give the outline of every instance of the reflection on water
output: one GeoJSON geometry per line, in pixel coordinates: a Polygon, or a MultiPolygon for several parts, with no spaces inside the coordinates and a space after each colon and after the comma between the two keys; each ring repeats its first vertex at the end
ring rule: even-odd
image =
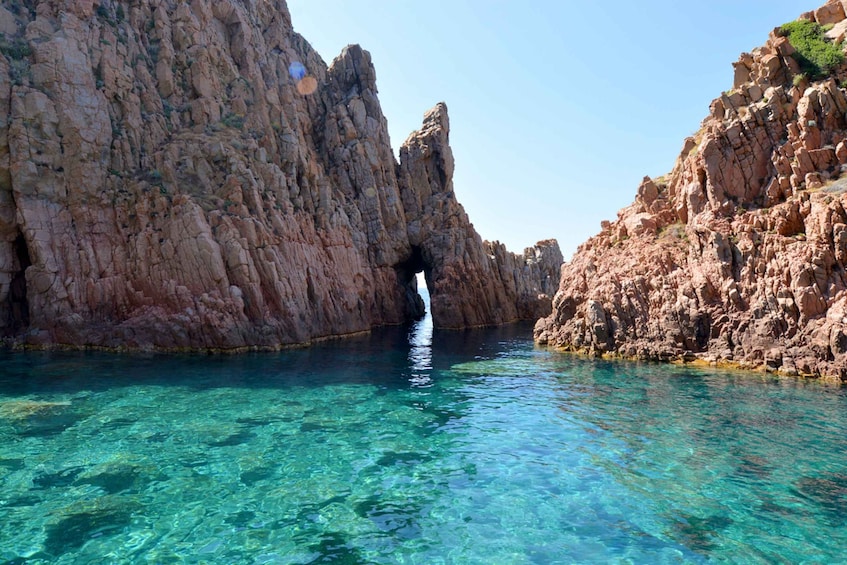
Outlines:
{"type": "Polygon", "coordinates": [[[424,317],[413,325],[409,332],[409,343],[411,347],[409,354],[409,358],[411,374],[410,382],[413,387],[426,387],[432,384],[431,374],[432,370],[432,348],[433,326],[430,303],[430,297],[422,273],[418,277],[418,285],[419,293],[425,302],[426,312],[424,317]]]}

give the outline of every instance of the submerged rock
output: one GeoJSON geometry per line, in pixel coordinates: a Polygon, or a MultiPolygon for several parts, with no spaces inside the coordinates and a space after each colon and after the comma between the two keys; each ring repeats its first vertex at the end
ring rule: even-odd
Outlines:
{"type": "Polygon", "coordinates": [[[30,344],[146,348],[210,348],[275,347],[407,321],[423,315],[423,305],[415,291],[415,272],[424,271],[431,289],[434,326],[454,328],[504,323],[548,313],[562,257],[552,240],[514,256],[500,244],[481,241],[452,191],[453,164],[446,106],[440,104],[425,116],[423,129],[409,137],[396,162],[377,95],[375,72],[368,51],[349,45],[329,66],[293,29],[285,2],[190,1],[75,2],[44,0],[31,10],[20,3],[0,11],[0,302],[0,335],[30,344]]]}
{"type": "MultiPolygon", "coordinates": [[[[826,375],[847,379],[847,189],[847,92],[844,88],[847,67],[840,65],[824,79],[809,83],[800,70],[794,47],[775,29],[764,46],[741,56],[735,67],[735,88],[712,102],[709,115],[695,136],[687,139],[670,175],[659,179],[644,179],[634,203],[619,212],[617,221],[604,223],[601,233],[584,243],[563,270],[551,315],[537,323],[534,334],[538,342],[596,354],[610,354],[647,359],[699,359],[714,363],[726,362],[791,374],[826,375]]],[[[842,30],[847,23],[841,2],[830,1],[824,8],[803,16],[842,30]]]]}

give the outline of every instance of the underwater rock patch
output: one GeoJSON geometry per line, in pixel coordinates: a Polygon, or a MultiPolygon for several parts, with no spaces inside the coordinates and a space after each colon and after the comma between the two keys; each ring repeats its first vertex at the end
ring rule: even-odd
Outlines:
{"type": "Polygon", "coordinates": [[[247,443],[257,436],[255,433],[245,430],[241,430],[219,440],[215,441],[206,442],[206,445],[213,447],[228,447],[235,446],[247,443]]]}
{"type": "Polygon", "coordinates": [[[67,508],[52,519],[45,527],[46,538],[43,545],[45,552],[54,557],[58,557],[65,553],[79,549],[89,541],[97,537],[113,535],[120,532],[130,524],[133,513],[137,508],[137,504],[110,497],[104,497],[91,501],[87,501],[74,504],[67,508]]]}

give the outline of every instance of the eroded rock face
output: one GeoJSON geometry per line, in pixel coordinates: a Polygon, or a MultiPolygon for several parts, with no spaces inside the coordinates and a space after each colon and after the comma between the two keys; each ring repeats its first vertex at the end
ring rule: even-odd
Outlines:
{"type": "Polygon", "coordinates": [[[432,288],[435,326],[450,327],[500,323],[533,316],[549,301],[561,256],[555,243],[543,242],[520,257],[479,239],[453,194],[446,107],[440,105],[426,116],[423,129],[408,139],[400,165],[395,160],[377,95],[375,72],[368,53],[357,46],[348,47],[328,66],[294,30],[284,1],[192,0],[89,1],[45,0],[0,7],[0,180],[0,334],[35,345],[63,344],[114,347],[204,348],[273,347],[409,321],[422,313],[413,273],[425,269],[432,288]]]}
{"type": "Polygon", "coordinates": [[[521,319],[537,319],[539,312],[550,311],[546,303],[555,292],[562,259],[558,244],[553,240],[539,242],[535,247],[526,249],[523,256],[515,256],[497,242],[483,242],[474,229],[461,205],[457,201],[452,187],[453,157],[448,141],[449,123],[446,106],[440,103],[425,115],[423,128],[409,137],[401,147],[399,180],[408,226],[409,243],[426,265],[425,274],[429,283],[433,317],[442,327],[459,328],[506,322],[521,319]]]}
{"type": "MultiPolygon", "coordinates": [[[[687,139],[672,172],[665,178],[644,180],[632,205],[620,211],[616,222],[604,222],[602,232],[581,246],[572,261],[564,266],[552,314],[536,324],[535,336],[539,342],[596,354],[609,353],[645,359],[700,358],[714,362],[724,361],[796,374],[837,376],[847,380],[847,165],[847,91],[839,86],[847,76],[843,66],[826,80],[812,83],[794,78],[800,71],[791,44],[774,31],[765,46],[742,56],[735,65],[735,89],[715,100],[697,135],[687,139]]],[[[835,25],[829,33],[843,35],[847,25],[843,2],[832,2],[804,17],[835,25]]]]}

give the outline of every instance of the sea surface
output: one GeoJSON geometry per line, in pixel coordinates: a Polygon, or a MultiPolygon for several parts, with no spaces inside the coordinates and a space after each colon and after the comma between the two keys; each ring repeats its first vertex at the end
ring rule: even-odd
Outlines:
{"type": "Polygon", "coordinates": [[[114,355],[99,353],[0,353],[0,564],[200,563],[251,564],[366,563],[462,564],[645,563],[845,563],[847,553],[847,391],[823,383],[754,374],[583,359],[534,347],[528,325],[467,332],[434,332],[428,319],[412,327],[383,329],[365,337],[323,343],[308,349],[233,356],[114,355]]]}

